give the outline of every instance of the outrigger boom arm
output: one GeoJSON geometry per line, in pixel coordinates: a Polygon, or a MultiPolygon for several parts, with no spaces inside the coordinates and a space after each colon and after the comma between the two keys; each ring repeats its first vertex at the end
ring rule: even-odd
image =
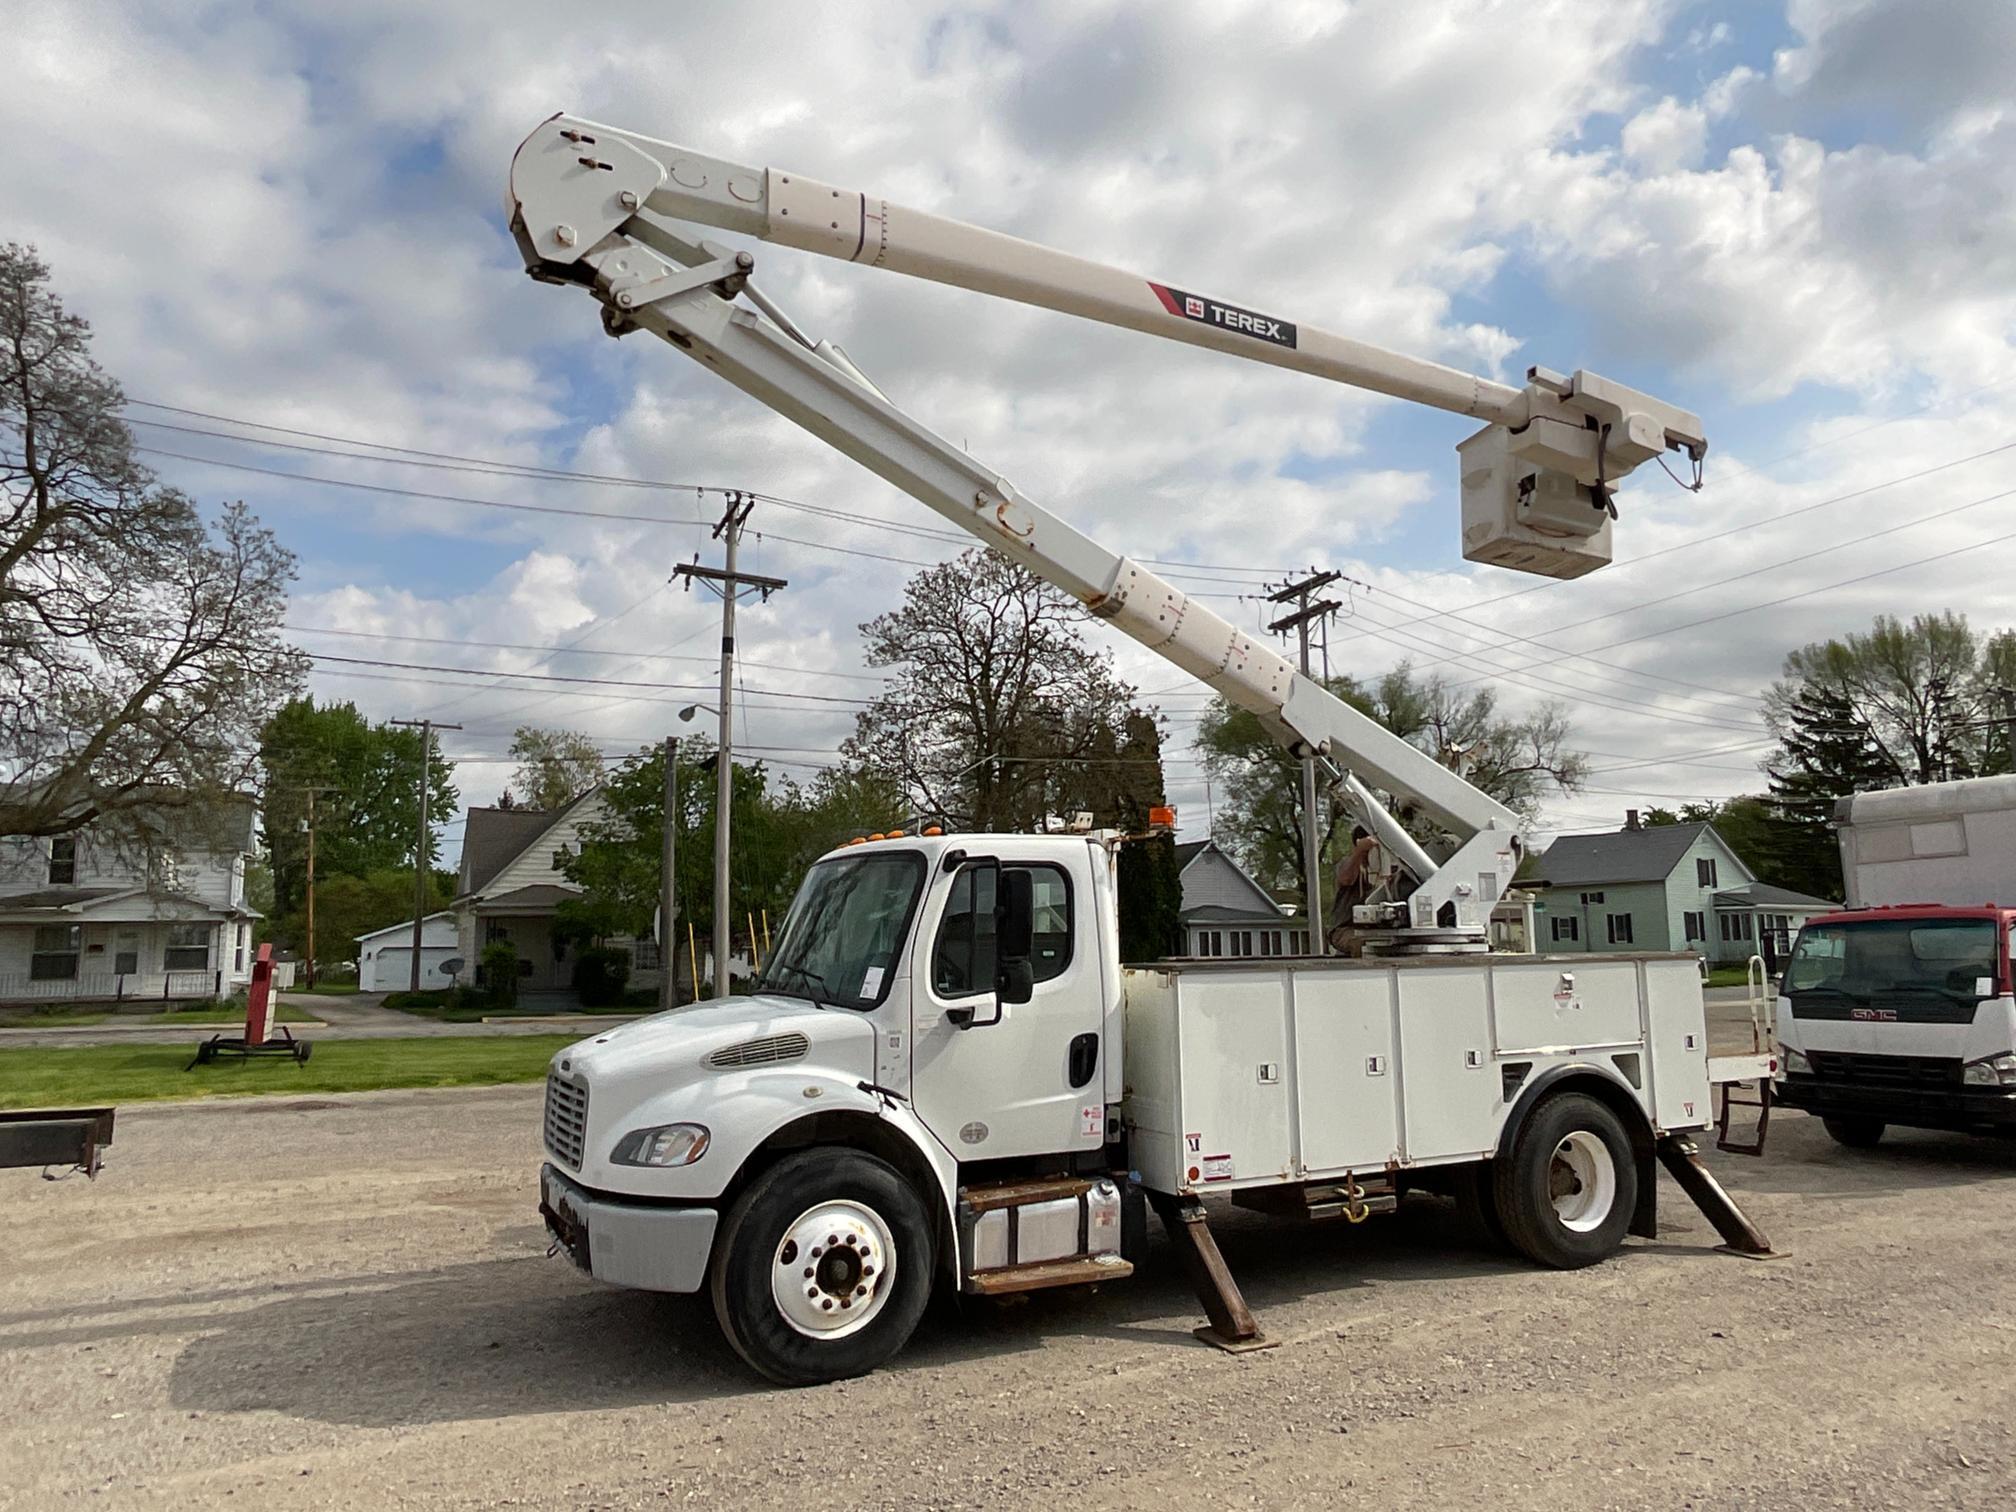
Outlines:
{"type": "Polygon", "coordinates": [[[588,287],[602,303],[608,331],[648,330],[1040,576],[1259,719],[1291,754],[1327,756],[1382,843],[1419,884],[1409,897],[1358,922],[1404,929],[1418,940],[1478,937],[1519,861],[1519,816],[1297,671],[1276,652],[1130,558],[1110,552],[893,405],[838,347],[807,335],[750,284],[754,255],[690,238],[661,220],[683,220],[980,291],[1299,371],[1490,421],[1463,444],[1465,555],[1567,577],[1609,560],[1610,486],[1645,459],[1676,448],[1700,462],[1706,445],[1696,417],[1592,375],[1533,372],[1520,390],[1031,244],[777,170],[748,167],[562,114],[544,123],[520,146],[511,171],[512,228],[533,277],[588,287]],[[1368,789],[1404,795],[1462,843],[1439,866],[1368,789]]]}

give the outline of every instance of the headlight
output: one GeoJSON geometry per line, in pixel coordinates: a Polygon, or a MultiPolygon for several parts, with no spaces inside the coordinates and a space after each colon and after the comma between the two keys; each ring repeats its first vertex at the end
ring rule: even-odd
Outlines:
{"type": "Polygon", "coordinates": [[[1963,1083],[1967,1085],[1998,1087],[2016,1087],[2016,1054],[2002,1053],[1984,1060],[1968,1064],[1963,1069],[1963,1083]]]}
{"type": "Polygon", "coordinates": [[[710,1137],[708,1129],[696,1124],[681,1123],[635,1130],[624,1136],[610,1156],[613,1163],[633,1166],[670,1167],[690,1165],[702,1157],[708,1148],[710,1137]]]}
{"type": "Polygon", "coordinates": [[[1802,1052],[1781,1042],[1778,1046],[1781,1073],[1813,1075],[1811,1064],[1802,1052]]]}

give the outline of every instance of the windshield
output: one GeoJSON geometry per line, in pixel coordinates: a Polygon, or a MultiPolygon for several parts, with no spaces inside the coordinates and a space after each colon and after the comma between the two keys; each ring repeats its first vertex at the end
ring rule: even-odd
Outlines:
{"type": "Polygon", "coordinates": [[[1784,989],[1789,993],[1820,992],[1861,999],[1896,993],[1934,993],[1973,1000],[1994,995],[1997,972],[1996,925],[1991,919],[1900,919],[1806,926],[1800,933],[1787,970],[1784,989]]]}
{"type": "Polygon", "coordinates": [[[758,989],[855,1009],[874,1008],[885,996],[924,877],[924,861],[915,851],[881,851],[830,858],[814,865],[805,877],[779,931],[770,958],[756,982],[758,989]]]}

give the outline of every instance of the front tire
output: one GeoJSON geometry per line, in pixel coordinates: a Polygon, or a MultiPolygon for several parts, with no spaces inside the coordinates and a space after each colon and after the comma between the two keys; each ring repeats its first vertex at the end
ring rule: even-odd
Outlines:
{"type": "Polygon", "coordinates": [[[780,1385],[811,1385],[865,1374],[893,1357],[913,1332],[929,1300],[935,1266],[933,1231],[928,1213],[915,1190],[887,1163],[859,1151],[826,1148],[801,1151],[785,1158],[757,1178],[729,1212],[713,1257],[711,1291],[717,1320],[728,1342],[753,1369],[780,1385]]]}
{"type": "Polygon", "coordinates": [[[1821,1120],[1828,1135],[1836,1142],[1851,1149],[1866,1149],[1876,1147],[1888,1128],[1885,1123],[1874,1118],[1853,1116],[1826,1116],[1821,1120]]]}
{"type": "Polygon", "coordinates": [[[1495,1206],[1505,1235],[1514,1248],[1539,1264],[1562,1269],[1583,1268],[1614,1254],[1626,1235],[1637,1200],[1637,1169],[1628,1136],[1618,1116],[1607,1105],[1583,1093],[1561,1093],[1542,1102],[1521,1127],[1508,1156],[1503,1150],[1493,1164],[1495,1206]]]}

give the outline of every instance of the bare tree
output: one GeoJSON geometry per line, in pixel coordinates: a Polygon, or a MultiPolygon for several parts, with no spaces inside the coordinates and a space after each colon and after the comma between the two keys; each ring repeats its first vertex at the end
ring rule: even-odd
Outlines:
{"type": "Polygon", "coordinates": [[[144,828],[165,810],[191,807],[243,784],[252,772],[260,721],[303,680],[305,660],[278,638],[295,559],[239,504],[206,525],[190,498],[160,484],[135,457],[132,436],[119,417],[124,395],[91,358],[89,326],[65,309],[49,285],[49,269],[29,247],[0,244],[0,834],[56,835],[102,821],[107,829],[144,828]]]}
{"type": "Polygon", "coordinates": [[[1078,797],[1083,763],[1110,759],[1138,695],[1113,672],[1110,655],[1093,649],[1083,640],[1084,610],[1023,568],[990,551],[975,549],[911,578],[901,607],[862,626],[870,664],[896,670],[890,688],[861,713],[843,751],[853,762],[895,778],[916,810],[971,830],[1028,830],[1078,797]]]}

